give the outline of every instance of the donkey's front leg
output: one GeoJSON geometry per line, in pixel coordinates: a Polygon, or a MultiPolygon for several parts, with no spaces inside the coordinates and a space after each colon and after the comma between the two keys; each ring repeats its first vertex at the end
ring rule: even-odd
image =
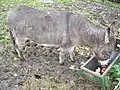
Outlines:
{"type": "Polygon", "coordinates": [[[70,47],[68,51],[70,55],[70,59],[73,61],[76,61],[74,60],[75,54],[75,46],[71,46],[73,47],[70,47]]]}
{"type": "Polygon", "coordinates": [[[59,54],[59,63],[62,64],[64,63],[66,51],[62,48],[61,47],[59,54]]]}

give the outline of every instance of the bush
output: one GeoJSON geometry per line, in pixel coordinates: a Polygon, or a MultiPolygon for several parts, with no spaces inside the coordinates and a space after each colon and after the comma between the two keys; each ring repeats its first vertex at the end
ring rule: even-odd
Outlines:
{"type": "Polygon", "coordinates": [[[117,3],[120,3],[120,0],[109,0],[109,1],[117,3]]]}

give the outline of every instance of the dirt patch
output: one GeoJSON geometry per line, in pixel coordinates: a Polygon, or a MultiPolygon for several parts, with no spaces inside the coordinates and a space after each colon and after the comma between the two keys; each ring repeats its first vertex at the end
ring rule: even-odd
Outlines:
{"type": "Polygon", "coordinates": [[[78,56],[77,54],[75,58],[78,59],[74,62],[71,62],[68,55],[66,55],[67,59],[64,64],[65,65],[60,65],[58,61],[58,56],[57,49],[53,49],[52,47],[52,52],[50,48],[43,48],[42,46],[42,49],[37,47],[38,48],[30,48],[25,51],[27,51],[25,55],[26,59],[25,61],[22,61],[13,54],[10,48],[4,49],[0,54],[1,55],[3,56],[0,61],[1,61],[0,64],[0,89],[3,90],[99,90],[100,88],[96,83],[89,79],[85,77],[78,77],[79,72],[80,62],[82,60],[87,60],[87,58],[86,57],[78,56]],[[70,69],[71,65],[72,65],[76,66],[74,68],[76,69],[70,69]]]}

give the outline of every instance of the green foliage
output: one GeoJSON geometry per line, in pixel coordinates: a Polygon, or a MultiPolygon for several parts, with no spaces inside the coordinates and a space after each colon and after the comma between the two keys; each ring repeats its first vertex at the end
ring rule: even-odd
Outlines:
{"type": "Polygon", "coordinates": [[[120,3],[120,0],[109,0],[109,1],[117,3],[120,3]]]}
{"type": "Polygon", "coordinates": [[[120,8],[120,4],[111,2],[107,0],[91,0],[89,1],[96,2],[103,4],[107,6],[116,8],[120,8]]]}
{"type": "Polygon", "coordinates": [[[105,76],[104,79],[105,86],[108,88],[110,88],[110,83],[109,76],[105,76]]]}
{"type": "Polygon", "coordinates": [[[10,38],[8,25],[7,20],[7,14],[10,9],[17,6],[24,5],[35,7],[39,7],[41,9],[51,9],[51,7],[46,4],[40,3],[40,1],[38,0],[0,0],[0,43],[10,46],[8,45],[12,45],[11,44],[10,38]]]}
{"type": "Polygon", "coordinates": [[[120,90],[120,78],[116,78],[117,81],[115,83],[116,87],[115,85],[114,90],[120,90]]]}
{"type": "Polygon", "coordinates": [[[117,32],[117,38],[119,38],[120,40],[120,27],[117,32]]]}
{"type": "Polygon", "coordinates": [[[114,80],[116,81],[112,82],[113,86],[114,84],[115,86],[114,90],[120,90],[120,63],[118,63],[114,65],[110,70],[109,75],[110,73],[110,77],[113,81],[114,80]]]}
{"type": "Polygon", "coordinates": [[[2,43],[7,45],[11,44],[10,43],[9,33],[7,32],[9,32],[7,24],[7,15],[8,7],[7,6],[3,4],[3,5],[0,6],[0,43],[2,43]]]}
{"type": "Polygon", "coordinates": [[[119,63],[117,64],[116,64],[111,68],[110,73],[113,78],[120,78],[120,63],[119,63]]]}
{"type": "Polygon", "coordinates": [[[73,0],[57,0],[58,3],[63,4],[71,4],[75,1],[73,0]]]}

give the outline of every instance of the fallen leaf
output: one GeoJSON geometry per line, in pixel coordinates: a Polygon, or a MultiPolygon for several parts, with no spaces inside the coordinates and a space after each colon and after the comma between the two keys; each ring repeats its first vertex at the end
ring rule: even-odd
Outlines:
{"type": "Polygon", "coordinates": [[[16,58],[15,56],[13,60],[16,61],[17,60],[17,56],[16,58]]]}
{"type": "Polygon", "coordinates": [[[75,69],[75,65],[72,65],[68,68],[74,70],[75,69]]]}

